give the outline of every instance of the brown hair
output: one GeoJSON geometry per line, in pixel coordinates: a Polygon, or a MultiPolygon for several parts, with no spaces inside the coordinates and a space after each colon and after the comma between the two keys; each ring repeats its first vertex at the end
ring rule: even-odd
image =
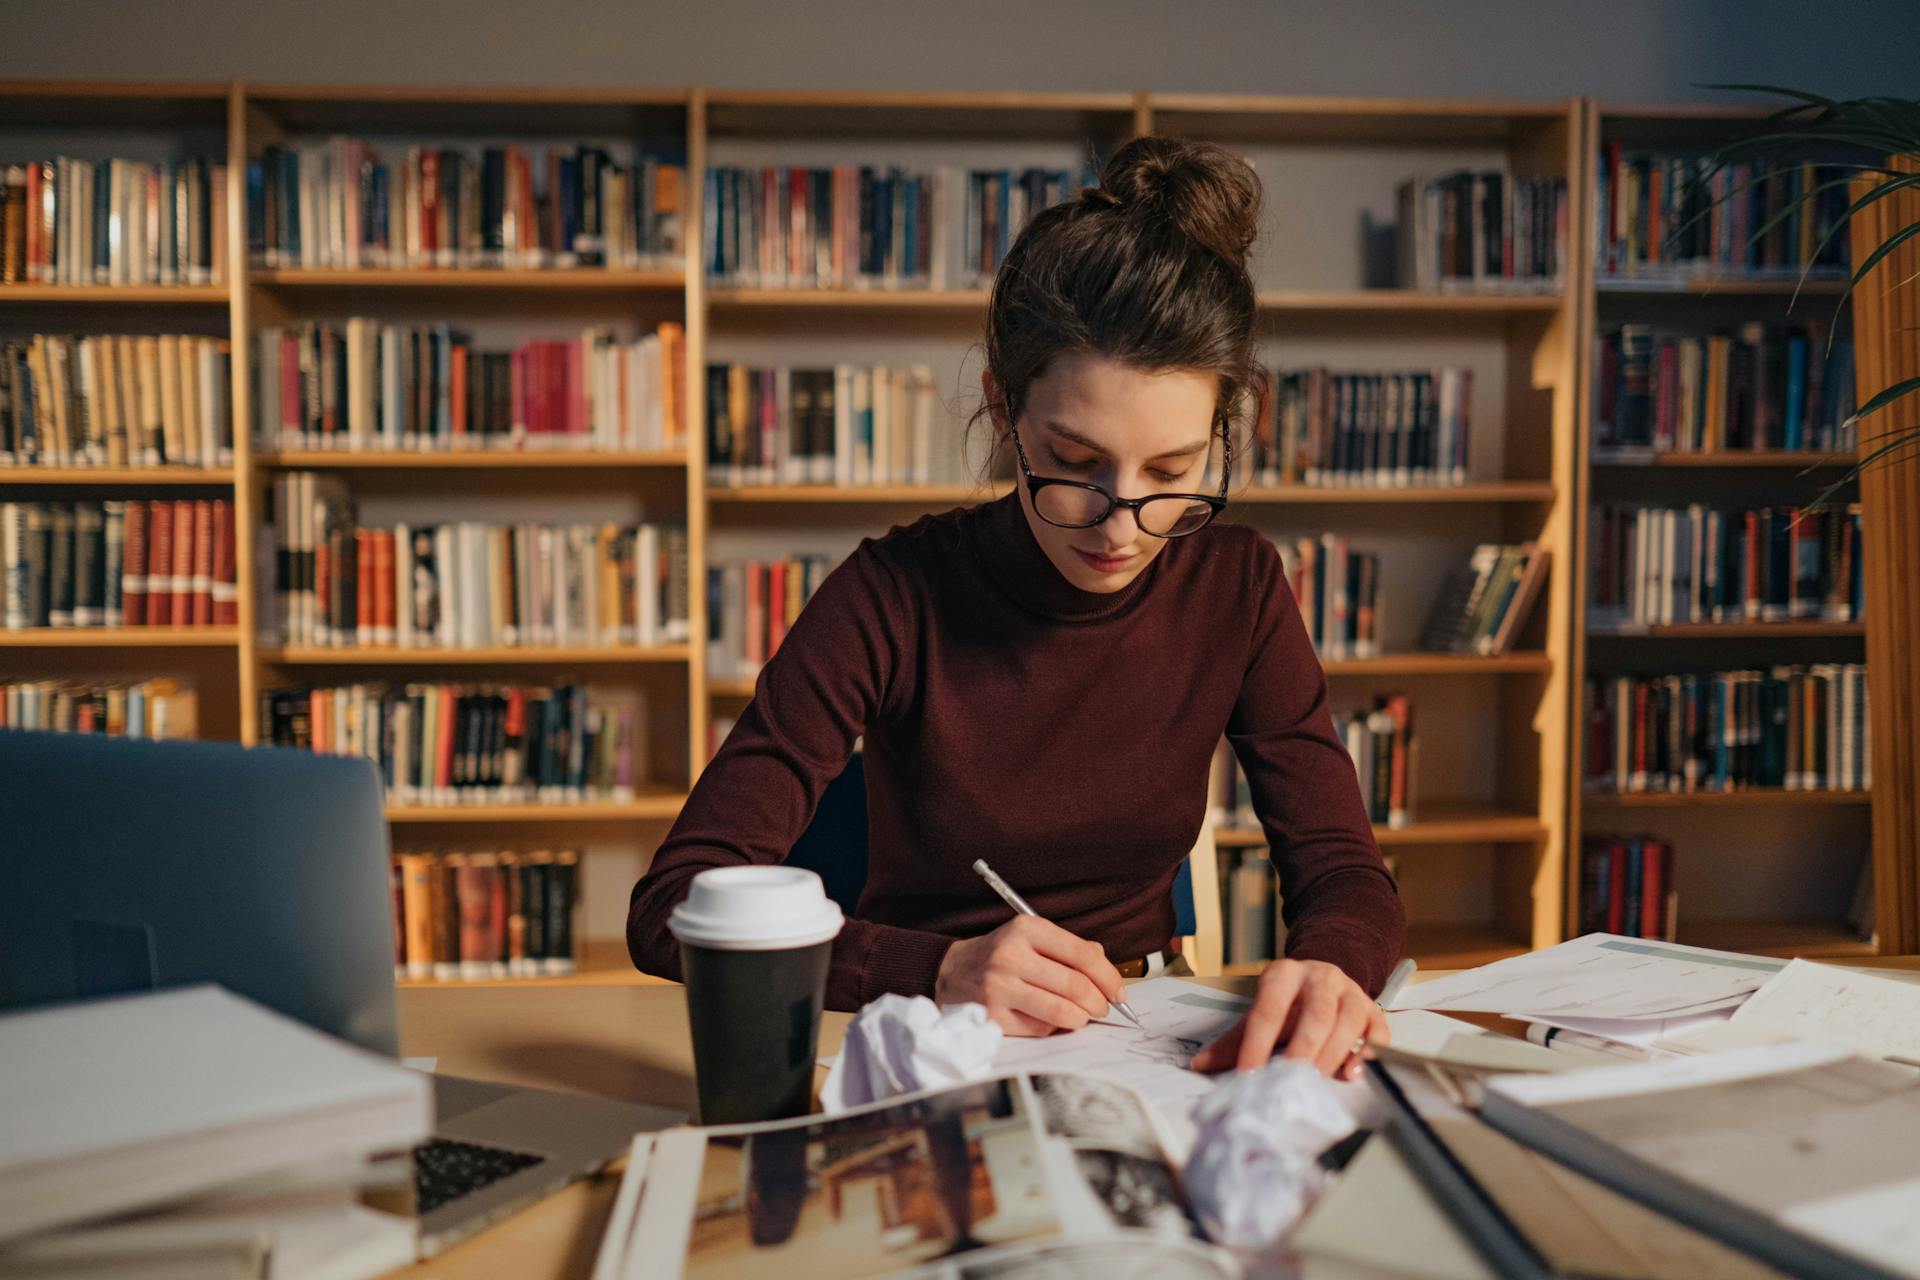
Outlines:
{"type": "MultiPolygon", "coordinates": [[[[1011,246],[991,290],[985,340],[987,365],[1016,416],[1031,384],[1062,351],[1088,351],[1152,371],[1183,369],[1215,373],[1219,383],[1214,424],[1230,432],[1266,396],[1265,375],[1254,356],[1255,292],[1245,259],[1257,232],[1261,190],[1259,178],[1244,160],[1214,144],[1143,135],[1124,144],[1105,165],[1098,185],[1035,215],[1011,246]]],[[[973,421],[992,409],[983,403],[973,421]]]]}

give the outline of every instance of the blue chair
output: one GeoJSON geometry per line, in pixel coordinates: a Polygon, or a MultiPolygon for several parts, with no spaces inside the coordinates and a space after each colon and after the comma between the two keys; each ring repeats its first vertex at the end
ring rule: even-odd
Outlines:
{"type": "MultiPolygon", "coordinates": [[[[849,914],[855,909],[867,876],[868,839],[865,774],[862,753],[854,752],[843,771],[825,788],[814,816],[787,856],[786,863],[814,871],[822,877],[827,895],[849,914]]],[[[1183,953],[1197,974],[1210,975],[1220,972],[1222,941],[1220,905],[1217,890],[1196,898],[1195,877],[1211,889],[1218,885],[1216,855],[1211,824],[1205,824],[1196,846],[1177,872],[1172,891],[1177,933],[1183,940],[1183,953]]]]}

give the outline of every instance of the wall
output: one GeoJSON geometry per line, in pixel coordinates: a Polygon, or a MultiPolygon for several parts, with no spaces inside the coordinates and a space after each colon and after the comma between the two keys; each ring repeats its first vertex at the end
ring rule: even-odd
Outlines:
{"type": "Polygon", "coordinates": [[[343,82],[398,82],[979,89],[1161,90],[1520,98],[1589,93],[1622,100],[1720,97],[1698,85],[1734,81],[1787,84],[1837,96],[1916,93],[1910,52],[1920,45],[1920,11],[1908,0],[1611,0],[1604,4],[1564,0],[1268,0],[967,0],[814,0],[785,4],[754,0],[701,0],[672,6],[588,0],[329,0],[322,3],[267,3],[251,0],[7,0],[0,4],[0,77],[238,78],[343,82]]]}

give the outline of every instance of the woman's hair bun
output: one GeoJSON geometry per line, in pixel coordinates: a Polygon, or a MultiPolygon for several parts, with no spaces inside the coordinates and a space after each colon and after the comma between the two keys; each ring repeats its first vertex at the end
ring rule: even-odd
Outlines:
{"type": "Polygon", "coordinates": [[[1256,236],[1262,192],[1259,178],[1244,159],[1215,144],[1144,135],[1131,140],[1118,149],[1103,168],[1099,187],[1085,189],[1082,198],[1089,203],[1111,204],[1129,214],[1166,217],[1183,236],[1223,258],[1242,264],[1256,236]]]}

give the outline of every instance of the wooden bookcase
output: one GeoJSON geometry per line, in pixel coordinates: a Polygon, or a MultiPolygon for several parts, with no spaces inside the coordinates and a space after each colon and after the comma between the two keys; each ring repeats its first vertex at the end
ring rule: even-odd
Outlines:
{"type": "MultiPolygon", "coordinates": [[[[1870,854],[1869,792],[1752,790],[1727,793],[1582,793],[1586,736],[1579,728],[1586,679],[1598,675],[1728,670],[1784,663],[1864,660],[1864,623],[1812,621],[1656,625],[1636,634],[1605,634],[1588,624],[1588,518],[1595,505],[1611,501],[1751,506],[1809,501],[1852,465],[1852,453],[1730,451],[1615,462],[1594,457],[1596,342],[1602,327],[1627,322],[1701,331],[1750,321],[1848,323],[1833,312],[1842,286],[1830,280],[1810,280],[1790,312],[1794,282],[1726,276],[1684,284],[1601,276],[1596,260],[1595,209],[1589,204],[1581,257],[1577,507],[1574,546],[1579,562],[1574,610],[1570,721],[1567,913],[1570,926],[1577,918],[1583,835],[1656,833],[1676,849],[1679,941],[1707,946],[1787,955],[1846,956],[1873,952],[1843,922],[1861,860],[1870,854]]],[[[1585,102],[1585,169],[1594,174],[1609,140],[1633,149],[1691,151],[1710,147],[1758,118],[1758,112],[1728,108],[1622,106],[1585,102]]]]}
{"type": "MultiPolygon", "coordinates": [[[[1412,692],[1423,752],[1418,821],[1379,837],[1398,857],[1416,955],[1426,967],[1474,963],[1559,941],[1566,930],[1581,819],[1574,715],[1586,666],[1581,549],[1590,473],[1582,443],[1596,297],[1585,219],[1574,219],[1565,289],[1550,295],[1465,295],[1364,287],[1356,230],[1361,212],[1392,218],[1395,184],[1413,173],[1481,163],[1568,180],[1572,210],[1588,208],[1598,112],[1585,101],[1483,102],[1149,94],[798,92],[692,88],[622,91],[19,82],[0,84],[0,139],[21,158],[68,147],[80,133],[104,156],[131,131],[211,140],[228,158],[228,284],[214,289],[0,287],[0,321],[11,330],[139,331],[189,323],[232,340],[235,465],[217,472],[0,473],[0,497],[194,491],[233,495],[238,515],[242,624],[226,632],[0,634],[0,669],[21,674],[182,674],[201,691],[203,735],[256,742],[259,691],[285,682],[436,677],[532,679],[569,673],[644,689],[652,711],[653,784],[630,805],[391,810],[396,847],[575,844],[583,848],[587,981],[635,980],[617,940],[628,891],[704,763],[711,717],[738,712],[753,684],[707,673],[705,568],[727,557],[813,550],[837,553],[914,515],[1006,491],[999,486],[733,487],[708,483],[703,432],[707,362],[931,361],[946,395],[977,395],[984,292],[795,291],[717,287],[699,270],[705,171],[710,164],[878,163],[1077,166],[1089,142],[1104,150],[1147,131],[1217,141],[1246,153],[1266,182],[1268,225],[1255,251],[1263,360],[1365,370],[1461,361],[1477,369],[1472,483],[1450,489],[1350,490],[1238,485],[1229,515],[1277,536],[1335,531],[1381,551],[1388,568],[1389,652],[1325,664],[1337,707],[1392,689],[1412,692]],[[273,476],[290,467],[341,472],[376,520],[416,501],[513,513],[561,503],[685,520],[691,545],[693,644],[646,650],[493,650],[455,654],[289,649],[258,635],[253,538],[273,476]],[[686,150],[685,264],[671,271],[314,271],[249,269],[242,174],[265,144],[336,133],[403,141],[671,136],[686,150]],[[678,320],[686,329],[687,453],[369,457],[254,449],[250,363],[255,333],[274,322],[354,314],[457,320],[496,330],[678,320]],[[1440,566],[1462,558],[1476,542],[1539,539],[1553,555],[1549,583],[1516,652],[1496,658],[1421,653],[1412,647],[1440,566]]],[[[1863,812],[1858,803],[1826,796],[1819,812],[1863,812]]],[[[1857,632],[1793,642],[1854,644],[1857,632]]]]}

